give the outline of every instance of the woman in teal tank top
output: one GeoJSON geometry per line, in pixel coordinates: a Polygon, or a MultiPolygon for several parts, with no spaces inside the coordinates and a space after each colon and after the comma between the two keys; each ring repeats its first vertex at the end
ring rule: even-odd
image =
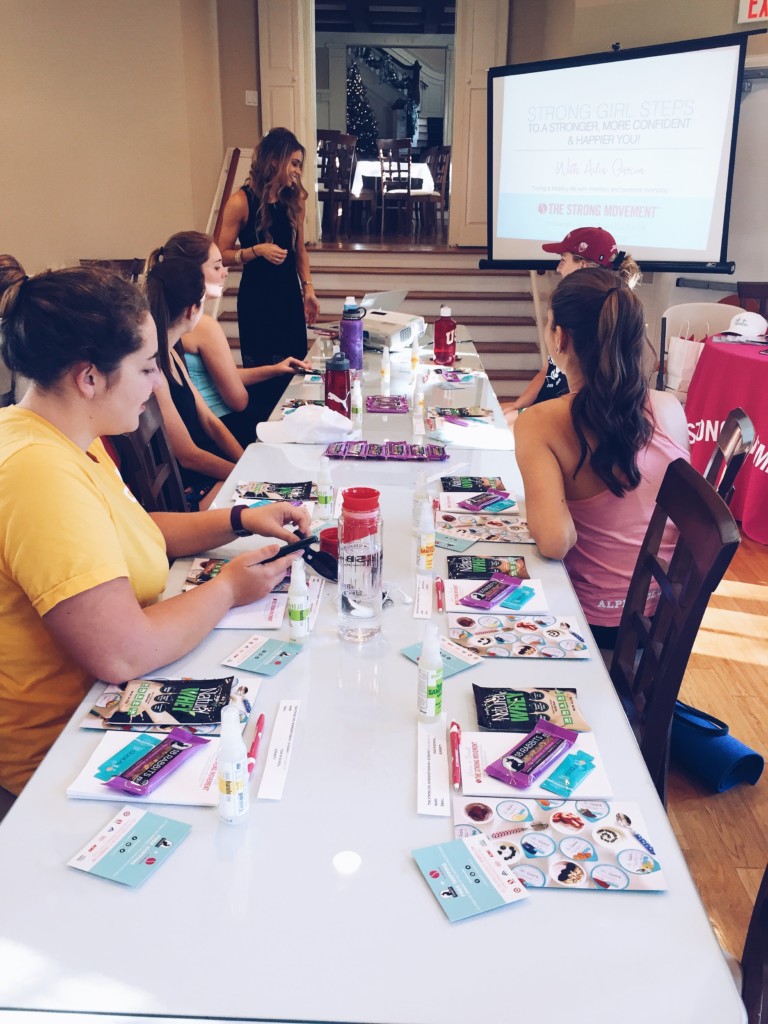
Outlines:
{"type": "MultiPolygon", "coordinates": [[[[256,386],[266,380],[302,370],[311,370],[311,365],[304,360],[288,357],[276,364],[248,367],[237,366],[221,324],[212,315],[204,314],[193,330],[182,336],[181,340],[190,377],[208,406],[244,447],[255,440],[259,409],[255,397],[256,386]]],[[[223,265],[220,251],[211,237],[201,232],[190,231],[174,234],[163,246],[164,258],[180,258],[199,265],[203,271],[207,297],[213,299],[221,298],[228,271],[223,265]]]]}

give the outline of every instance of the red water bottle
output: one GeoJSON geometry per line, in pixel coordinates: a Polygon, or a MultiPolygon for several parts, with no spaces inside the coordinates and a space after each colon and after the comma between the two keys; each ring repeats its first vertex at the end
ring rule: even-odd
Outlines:
{"type": "Polygon", "coordinates": [[[456,323],[451,317],[451,308],[443,305],[440,310],[440,316],[434,324],[434,359],[437,364],[452,366],[455,361],[456,333],[456,323]]]}
{"type": "Polygon", "coordinates": [[[336,352],[331,359],[326,362],[325,379],[325,403],[327,407],[349,418],[351,414],[350,403],[350,362],[341,352],[336,352]]]}

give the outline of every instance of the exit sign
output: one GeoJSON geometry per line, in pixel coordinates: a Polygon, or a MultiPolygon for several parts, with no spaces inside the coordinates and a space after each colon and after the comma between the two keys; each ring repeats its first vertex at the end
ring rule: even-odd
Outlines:
{"type": "Polygon", "coordinates": [[[739,9],[739,22],[742,23],[768,22],[768,0],[740,0],[739,9]]]}

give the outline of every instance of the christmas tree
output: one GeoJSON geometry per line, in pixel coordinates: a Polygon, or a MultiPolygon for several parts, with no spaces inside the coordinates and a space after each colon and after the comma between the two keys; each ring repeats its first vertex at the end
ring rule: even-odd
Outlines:
{"type": "Polygon", "coordinates": [[[357,136],[357,151],[362,156],[375,156],[377,152],[378,125],[374,113],[368,100],[358,65],[353,62],[348,69],[346,85],[347,95],[347,133],[357,136]]]}

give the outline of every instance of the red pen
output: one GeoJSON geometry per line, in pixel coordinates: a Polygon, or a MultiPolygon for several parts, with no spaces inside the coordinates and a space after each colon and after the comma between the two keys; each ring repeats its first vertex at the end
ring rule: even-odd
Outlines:
{"type": "Polygon", "coordinates": [[[247,755],[249,759],[253,758],[253,763],[249,763],[248,772],[250,775],[255,765],[255,761],[257,756],[260,740],[264,730],[265,718],[264,714],[260,714],[256,726],[256,731],[247,755]]]}
{"type": "Polygon", "coordinates": [[[435,586],[437,601],[437,608],[438,612],[445,612],[445,590],[443,580],[439,576],[435,578],[435,586]]]}
{"type": "Polygon", "coordinates": [[[452,779],[454,789],[459,789],[461,785],[461,769],[459,752],[461,739],[461,730],[458,722],[452,721],[449,729],[452,767],[452,779]]]}

